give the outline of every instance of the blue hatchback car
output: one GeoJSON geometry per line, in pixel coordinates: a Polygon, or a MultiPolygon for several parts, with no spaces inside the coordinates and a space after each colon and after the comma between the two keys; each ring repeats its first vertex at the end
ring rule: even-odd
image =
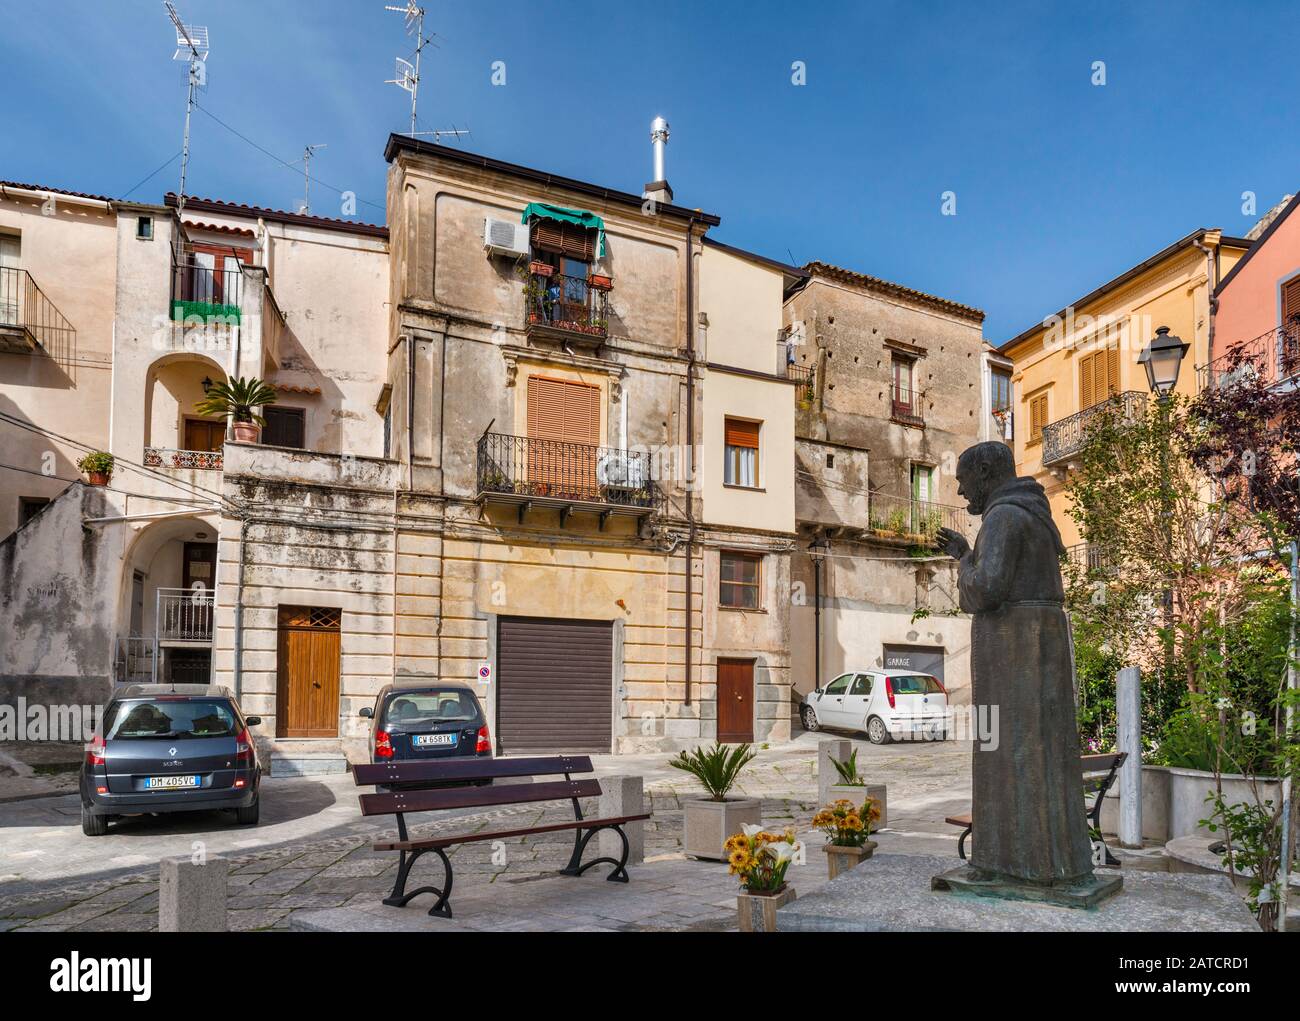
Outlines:
{"type": "Polygon", "coordinates": [[[374,706],[362,708],[359,715],[372,721],[371,758],[376,763],[403,760],[441,759],[457,757],[491,757],[492,749],[488,725],[483,709],[474,691],[468,686],[443,683],[424,686],[386,686],[378,693],[374,706]]]}

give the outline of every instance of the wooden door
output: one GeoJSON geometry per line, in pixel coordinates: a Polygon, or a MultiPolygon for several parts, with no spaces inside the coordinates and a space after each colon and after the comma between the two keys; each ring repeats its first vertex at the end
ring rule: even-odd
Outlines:
{"type": "Polygon", "coordinates": [[[192,418],[186,418],[185,423],[185,431],[183,449],[192,451],[207,452],[222,451],[224,443],[226,424],[223,420],[215,420],[192,418]]]}
{"type": "Polygon", "coordinates": [[[718,658],[717,667],[717,740],[722,743],[748,743],[753,741],[754,682],[754,661],[748,660],[718,658]]]}
{"type": "Polygon", "coordinates": [[[338,736],[341,610],[334,608],[281,606],[279,610],[277,669],[277,737],[334,737],[338,736]]]}
{"type": "Polygon", "coordinates": [[[527,408],[527,423],[529,446],[527,457],[529,482],[537,495],[579,500],[599,500],[599,489],[596,476],[596,463],[600,438],[600,389],[592,385],[534,375],[528,379],[527,408]]]}

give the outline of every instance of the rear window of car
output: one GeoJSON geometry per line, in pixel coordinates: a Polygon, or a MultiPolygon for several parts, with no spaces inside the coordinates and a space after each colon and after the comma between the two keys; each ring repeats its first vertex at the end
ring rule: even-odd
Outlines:
{"type": "Polygon", "coordinates": [[[927,675],[896,675],[891,677],[891,686],[896,694],[938,694],[943,692],[943,688],[935,678],[927,675]]]}
{"type": "Polygon", "coordinates": [[[479,706],[477,700],[471,692],[458,689],[444,689],[401,692],[392,696],[386,706],[383,724],[406,726],[442,722],[469,721],[479,716],[479,706]]]}
{"type": "Polygon", "coordinates": [[[143,699],[119,702],[109,707],[105,716],[104,731],[106,739],[136,739],[234,736],[240,724],[231,703],[224,699],[143,699]]]}

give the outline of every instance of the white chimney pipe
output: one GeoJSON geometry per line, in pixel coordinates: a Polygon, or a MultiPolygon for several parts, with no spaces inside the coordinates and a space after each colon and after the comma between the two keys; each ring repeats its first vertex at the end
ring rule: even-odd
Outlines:
{"type": "Polygon", "coordinates": [[[670,135],[668,123],[661,115],[652,120],[651,136],[654,166],[652,182],[662,182],[666,180],[665,169],[665,148],[670,135]]]}

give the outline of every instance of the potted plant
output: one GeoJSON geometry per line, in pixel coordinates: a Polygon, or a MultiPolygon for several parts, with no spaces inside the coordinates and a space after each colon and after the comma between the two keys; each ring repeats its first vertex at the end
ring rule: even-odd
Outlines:
{"type": "Polygon", "coordinates": [[[554,271],[554,267],[547,263],[539,260],[530,261],[529,270],[530,274],[543,277],[549,277],[553,275],[554,271]]]}
{"type": "Polygon", "coordinates": [[[195,412],[206,415],[228,415],[232,418],[235,438],[238,442],[253,443],[257,441],[258,426],[265,425],[265,420],[252,409],[275,403],[278,396],[273,388],[260,379],[240,377],[232,381],[222,381],[211,384],[203,400],[195,405],[195,412]]]}
{"type": "Polygon", "coordinates": [[[685,799],[683,807],[684,819],[684,852],[693,857],[710,860],[725,860],[728,854],[724,846],[728,835],[740,831],[745,824],[758,825],[761,821],[761,801],[753,798],[731,798],[727,796],[742,770],[756,755],[748,743],[729,747],[716,742],[712,748],[699,747],[690,752],[681,752],[668,764],[689,773],[703,786],[708,796],[685,799]]]}
{"type": "Polygon", "coordinates": [[[94,451],[83,456],[77,463],[78,469],[86,473],[89,479],[89,483],[94,486],[108,486],[114,469],[115,460],[112,454],[101,451],[94,451]]]}
{"type": "Polygon", "coordinates": [[[588,282],[590,287],[596,290],[605,291],[611,291],[613,285],[611,276],[603,274],[590,273],[588,282]]]}
{"type": "Polygon", "coordinates": [[[887,790],[885,784],[871,784],[859,773],[857,765],[857,751],[856,747],[845,761],[838,760],[831,756],[830,761],[837,774],[837,781],[827,785],[821,796],[828,801],[847,799],[855,804],[866,798],[874,801],[877,811],[873,822],[878,822],[873,829],[887,825],[887,790]]]}
{"type": "Polygon", "coordinates": [[[727,856],[729,873],[738,877],[742,888],[737,900],[739,931],[744,932],[772,932],[776,930],[776,910],[796,899],[795,889],[786,882],[786,874],[790,864],[802,851],[802,845],[797,841],[793,828],[787,828],[781,835],[764,831],[759,824],[744,825],[741,832],[728,837],[724,846],[727,856]]]}
{"type": "Polygon", "coordinates": [[[839,799],[817,813],[812,820],[813,827],[827,835],[827,843],[822,847],[827,856],[828,878],[833,879],[871,857],[877,844],[869,839],[872,827],[880,819],[880,807],[873,798],[868,797],[859,805],[850,799],[839,799]]]}

